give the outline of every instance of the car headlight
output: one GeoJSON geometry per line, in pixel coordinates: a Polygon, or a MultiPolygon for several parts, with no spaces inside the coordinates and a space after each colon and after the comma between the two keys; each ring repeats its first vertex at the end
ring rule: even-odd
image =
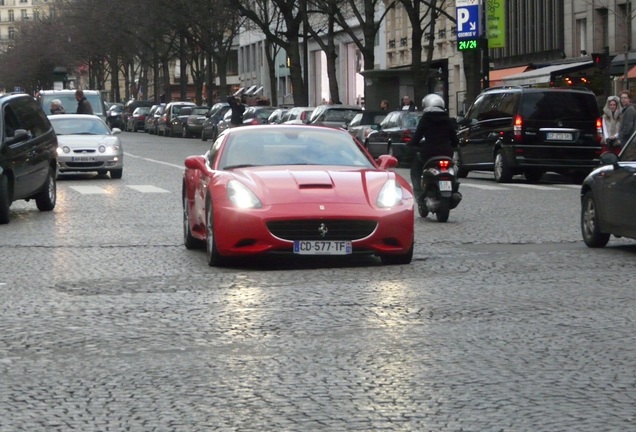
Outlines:
{"type": "Polygon", "coordinates": [[[66,154],[70,153],[70,148],[68,146],[64,146],[62,147],[58,147],[57,149],[57,153],[61,155],[62,154],[66,154]]]}
{"type": "Polygon", "coordinates": [[[244,185],[238,181],[234,180],[230,180],[227,185],[227,191],[230,201],[237,207],[242,209],[261,208],[262,204],[255,194],[244,185]]]}
{"type": "Polygon", "coordinates": [[[383,186],[377,199],[377,205],[382,208],[387,208],[392,207],[398,204],[402,201],[403,197],[403,191],[400,185],[394,179],[390,179],[383,186]]]}

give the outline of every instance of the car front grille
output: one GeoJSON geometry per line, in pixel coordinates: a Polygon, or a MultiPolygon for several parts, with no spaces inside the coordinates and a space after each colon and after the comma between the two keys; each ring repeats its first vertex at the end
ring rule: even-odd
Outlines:
{"type": "Polygon", "coordinates": [[[83,169],[94,168],[100,168],[104,166],[104,162],[99,161],[101,162],[69,162],[65,163],[66,167],[71,168],[83,169]]]}
{"type": "Polygon", "coordinates": [[[357,240],[369,236],[376,228],[378,222],[370,220],[319,220],[304,220],[272,221],[267,223],[267,226],[272,235],[285,240],[357,240]]]}

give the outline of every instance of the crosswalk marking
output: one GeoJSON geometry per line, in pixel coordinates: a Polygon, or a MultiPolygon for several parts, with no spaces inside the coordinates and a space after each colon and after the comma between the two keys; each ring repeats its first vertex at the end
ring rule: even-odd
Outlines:
{"type": "Polygon", "coordinates": [[[151,185],[130,185],[126,187],[128,187],[143,193],[170,193],[170,191],[151,185]]]}
{"type": "MultiPolygon", "coordinates": [[[[108,190],[97,186],[70,186],[70,188],[83,195],[94,195],[107,194],[112,193],[108,190]]],[[[171,193],[170,191],[151,185],[129,185],[125,187],[138,191],[142,193],[171,193]]]]}
{"type": "Polygon", "coordinates": [[[522,188],[540,190],[559,190],[559,188],[547,186],[539,185],[529,184],[509,183],[511,184],[507,184],[507,186],[517,187],[522,188]]]}
{"type": "Polygon", "coordinates": [[[476,184],[470,183],[462,182],[460,183],[461,187],[467,187],[485,190],[507,190],[506,188],[498,186],[480,184],[476,184]]]}
{"type": "Polygon", "coordinates": [[[97,186],[70,186],[70,188],[78,192],[83,195],[96,194],[106,194],[110,193],[107,190],[97,186]]]}

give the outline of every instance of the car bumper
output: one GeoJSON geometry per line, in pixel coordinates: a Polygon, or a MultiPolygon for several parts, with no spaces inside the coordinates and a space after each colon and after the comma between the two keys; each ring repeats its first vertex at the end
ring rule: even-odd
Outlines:
{"type": "Polygon", "coordinates": [[[74,156],[58,155],[58,168],[60,172],[75,171],[92,171],[104,169],[119,169],[123,168],[123,154],[118,154],[114,155],[94,156],[74,156]]]}
{"type": "MultiPolygon", "coordinates": [[[[412,247],[414,230],[414,212],[412,198],[403,204],[392,209],[373,209],[366,205],[346,204],[333,205],[334,211],[322,210],[318,212],[316,204],[288,204],[271,206],[267,209],[249,210],[241,210],[234,207],[223,207],[215,206],[214,221],[224,229],[217,233],[215,239],[218,251],[223,256],[234,257],[274,253],[284,253],[293,254],[294,240],[311,240],[310,236],[322,240],[350,240],[352,244],[352,254],[404,254],[412,247]],[[346,227],[358,227],[362,225],[374,227],[359,238],[349,238],[351,231],[346,227]],[[287,229],[282,233],[273,227],[277,222],[291,227],[302,225],[304,230],[287,229]],[[332,227],[332,234],[327,233],[323,238],[318,233],[323,222],[328,230],[332,227]],[[271,232],[276,231],[277,236],[271,232]]],[[[199,232],[197,237],[204,239],[206,234],[199,232]]]]}

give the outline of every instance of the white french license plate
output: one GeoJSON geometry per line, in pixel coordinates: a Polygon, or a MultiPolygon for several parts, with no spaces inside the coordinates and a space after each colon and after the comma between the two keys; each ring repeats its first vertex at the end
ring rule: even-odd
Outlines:
{"type": "Polygon", "coordinates": [[[294,253],[304,255],[346,255],[352,253],[352,248],[351,241],[334,241],[312,240],[310,241],[294,240],[294,253]]]}
{"type": "Polygon", "coordinates": [[[442,191],[452,191],[452,185],[451,181],[440,181],[439,184],[439,190],[442,191]]]}
{"type": "Polygon", "coordinates": [[[91,162],[95,161],[95,158],[93,157],[81,156],[77,157],[72,157],[72,162],[91,162]]]}
{"type": "Polygon", "coordinates": [[[559,140],[570,141],[573,139],[573,135],[570,133],[562,133],[548,132],[547,135],[547,139],[550,140],[559,140]]]}

